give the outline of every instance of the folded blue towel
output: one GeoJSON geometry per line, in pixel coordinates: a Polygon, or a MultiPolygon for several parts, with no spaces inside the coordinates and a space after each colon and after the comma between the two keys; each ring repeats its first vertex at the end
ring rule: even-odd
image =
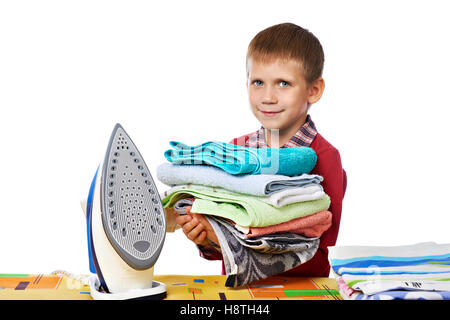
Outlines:
{"type": "Polygon", "coordinates": [[[179,142],[170,141],[170,144],[174,149],[167,150],[164,155],[168,161],[174,164],[202,164],[211,165],[220,168],[228,173],[236,175],[243,174],[276,174],[290,176],[295,176],[310,172],[314,167],[317,160],[317,156],[313,149],[306,147],[278,148],[249,148],[221,142],[213,141],[206,142],[196,146],[189,146],[179,142]]]}
{"type": "Polygon", "coordinates": [[[219,187],[239,193],[249,194],[259,196],[265,196],[289,189],[305,188],[313,186],[321,188],[320,182],[324,179],[318,175],[305,174],[291,177],[280,175],[258,174],[260,175],[232,175],[214,166],[202,165],[175,165],[165,162],[158,166],[156,171],[158,180],[163,183],[170,186],[188,184],[204,185],[212,187],[219,187]]]}

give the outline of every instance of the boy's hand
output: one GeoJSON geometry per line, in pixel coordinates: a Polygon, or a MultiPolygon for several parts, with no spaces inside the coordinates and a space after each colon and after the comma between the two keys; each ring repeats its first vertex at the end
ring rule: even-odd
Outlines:
{"type": "Polygon", "coordinates": [[[176,223],[180,225],[186,237],[195,243],[199,245],[207,245],[208,242],[206,238],[206,232],[204,226],[200,222],[198,218],[194,217],[190,214],[180,215],[176,218],[176,223]]]}
{"type": "Polygon", "coordinates": [[[186,207],[186,215],[178,215],[175,222],[181,226],[183,231],[187,237],[189,239],[198,245],[206,246],[210,245],[209,241],[211,241],[218,245],[219,245],[218,239],[211,225],[205,217],[200,214],[190,213],[191,207],[186,207]]]}

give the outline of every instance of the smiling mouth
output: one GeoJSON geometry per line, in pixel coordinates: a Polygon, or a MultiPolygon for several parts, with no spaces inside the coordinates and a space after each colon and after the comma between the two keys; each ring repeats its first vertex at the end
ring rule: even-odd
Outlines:
{"type": "Polygon", "coordinates": [[[260,112],[264,114],[265,116],[272,117],[277,115],[281,113],[282,111],[283,110],[279,111],[264,111],[260,110],[260,112]]]}

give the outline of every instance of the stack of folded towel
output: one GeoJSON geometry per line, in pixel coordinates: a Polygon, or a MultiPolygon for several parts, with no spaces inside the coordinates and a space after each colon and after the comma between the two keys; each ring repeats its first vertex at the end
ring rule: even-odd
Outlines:
{"type": "Polygon", "coordinates": [[[340,293],[343,298],[349,300],[390,300],[394,299],[409,300],[450,300],[450,244],[438,244],[431,242],[426,242],[413,245],[384,247],[380,246],[353,246],[329,247],[329,257],[333,272],[336,277],[340,293]]]}
{"type": "Polygon", "coordinates": [[[163,183],[171,187],[161,195],[163,207],[172,207],[182,214],[189,206],[190,212],[204,214],[212,226],[219,240],[227,276],[226,286],[233,287],[239,286],[289,270],[311,259],[317,251],[320,237],[331,225],[330,199],[319,183],[324,179],[320,176],[307,174],[314,168],[317,156],[311,148],[303,147],[280,149],[254,149],[218,142],[209,142],[192,147],[176,142],[170,142],[174,148],[165,152],[165,157],[170,163],[163,163],[157,169],[157,178],[163,183]]]}

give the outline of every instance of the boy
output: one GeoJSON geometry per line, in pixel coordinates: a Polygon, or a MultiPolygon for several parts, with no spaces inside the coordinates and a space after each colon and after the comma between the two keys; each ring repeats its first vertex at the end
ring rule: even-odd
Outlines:
{"type": "MultiPolygon", "coordinates": [[[[322,75],[324,56],[321,44],[312,33],[294,24],[284,23],[267,28],[256,35],[249,45],[247,56],[247,86],[251,110],[262,126],[258,131],[233,139],[230,143],[253,148],[309,146],[315,151],[318,157],[316,165],[311,174],[318,174],[324,178],[322,186],[331,199],[332,226],[321,236],[319,249],[313,258],[305,263],[284,273],[286,275],[320,277],[329,277],[328,246],[335,245],[338,233],[343,199],[346,187],[346,174],[342,167],[339,152],[319,134],[308,112],[311,105],[320,99],[324,90],[324,82],[322,75]]],[[[203,257],[210,260],[222,259],[216,235],[208,221],[200,213],[177,217],[176,221],[190,240],[197,244],[203,257]]]]}

